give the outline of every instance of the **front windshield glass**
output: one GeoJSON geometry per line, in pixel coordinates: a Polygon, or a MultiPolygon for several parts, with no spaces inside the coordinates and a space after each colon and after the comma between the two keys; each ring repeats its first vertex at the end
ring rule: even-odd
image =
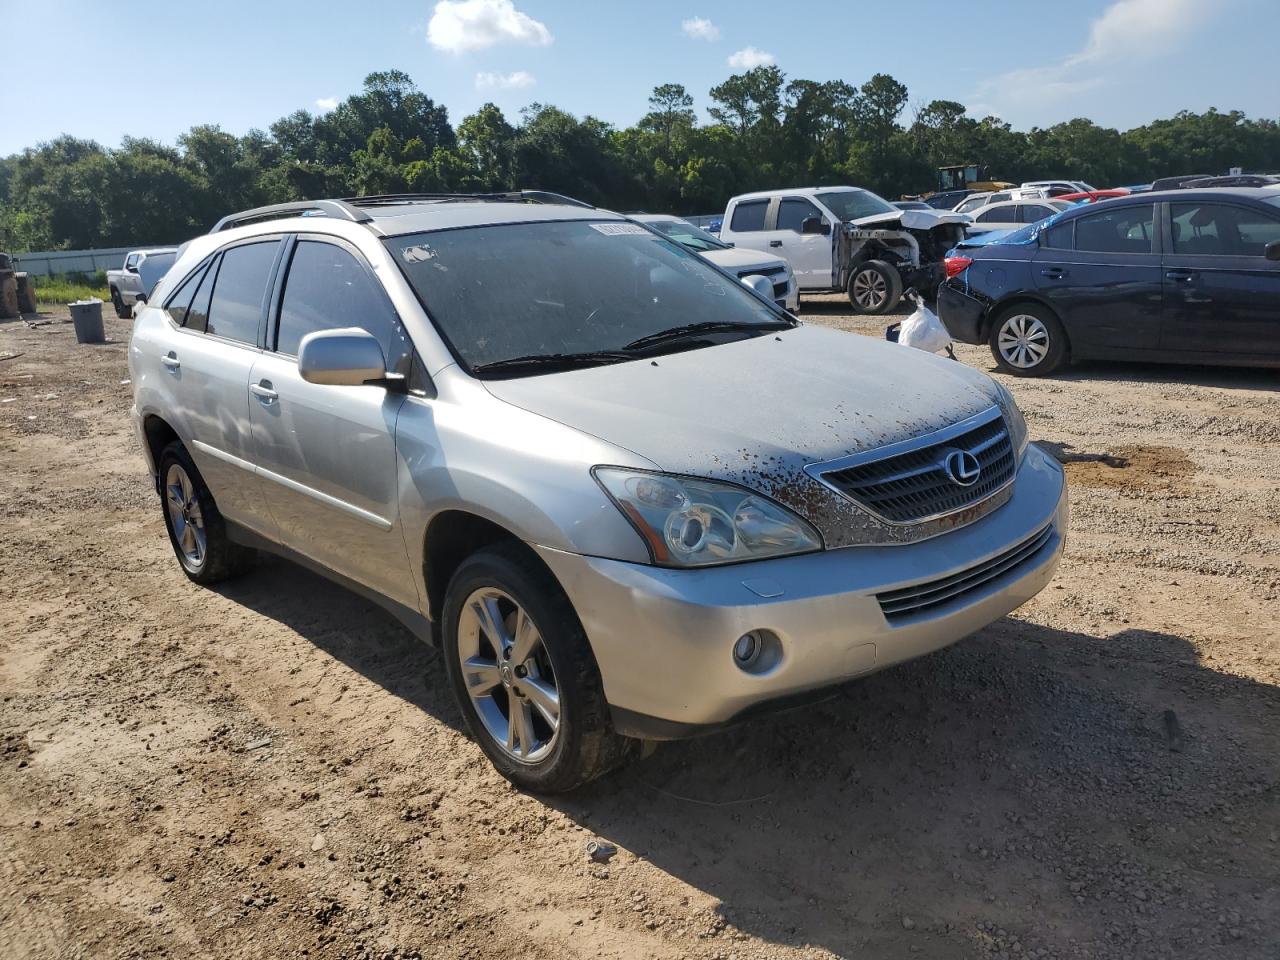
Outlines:
{"type": "MultiPolygon", "coordinates": [[[[633,222],[552,221],[462,228],[389,238],[384,241],[436,326],[460,362],[471,372],[485,365],[525,358],[577,355],[605,351],[624,351],[641,339],[686,325],[713,323],[747,329],[748,335],[792,324],[786,315],[689,251],[633,222]]],[[[677,350],[706,345],[706,340],[683,340],[677,350]]]]}
{"type": "Polygon", "coordinates": [[[688,249],[698,252],[713,250],[728,249],[729,245],[720,241],[715,237],[692,224],[682,220],[659,220],[646,222],[646,226],[656,230],[688,249]]]}
{"type": "Polygon", "coordinates": [[[882,214],[896,214],[901,212],[876,194],[864,190],[851,190],[825,192],[816,194],[816,198],[829,209],[843,222],[851,221],[864,217],[882,214]]]}

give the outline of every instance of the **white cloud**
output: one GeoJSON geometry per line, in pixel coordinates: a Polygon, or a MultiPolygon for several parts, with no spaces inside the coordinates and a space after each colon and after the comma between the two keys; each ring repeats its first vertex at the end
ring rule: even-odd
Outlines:
{"type": "Polygon", "coordinates": [[[720,36],[720,29],[709,19],[699,17],[683,20],[681,25],[683,33],[690,38],[699,39],[711,42],[718,40],[720,36]]]}
{"type": "Polygon", "coordinates": [[[727,60],[729,66],[734,69],[747,70],[762,66],[774,65],[777,61],[773,54],[748,46],[730,55],[727,60]]]}
{"type": "Polygon", "coordinates": [[[1090,23],[1088,39],[1082,48],[1054,63],[1012,70],[989,78],[978,84],[975,95],[994,107],[1012,108],[1041,106],[1106,85],[1116,68],[1159,58],[1175,52],[1194,31],[1222,9],[1204,5],[1198,0],[1116,0],[1090,23]]]}
{"type": "Polygon", "coordinates": [[[480,90],[497,89],[521,89],[533,86],[536,82],[535,76],[525,71],[516,71],[508,74],[489,72],[481,72],[476,74],[475,81],[476,88],[480,90]]]}
{"type": "Polygon", "coordinates": [[[547,26],[516,9],[512,0],[439,0],[427,27],[428,42],[435,48],[456,54],[483,49],[500,44],[517,44],[529,46],[548,46],[554,41],[547,26]]]}
{"type": "Polygon", "coordinates": [[[323,111],[328,111],[333,110],[340,103],[336,97],[319,98],[315,102],[315,106],[323,111]]]}

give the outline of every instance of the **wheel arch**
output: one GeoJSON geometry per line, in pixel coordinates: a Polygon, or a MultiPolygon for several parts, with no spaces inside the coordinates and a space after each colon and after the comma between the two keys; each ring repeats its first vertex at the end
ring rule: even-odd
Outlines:
{"type": "Polygon", "coordinates": [[[432,517],[426,527],[421,554],[423,581],[426,591],[425,601],[429,619],[437,628],[441,621],[446,591],[455,572],[466,559],[479,550],[499,543],[511,545],[525,555],[530,563],[544,570],[559,585],[559,580],[533,549],[516,533],[494,520],[463,509],[452,508],[444,510],[432,517]]]}
{"type": "Polygon", "coordinates": [[[160,482],[158,473],[161,453],[168,444],[175,441],[182,443],[181,438],[175,429],[158,414],[150,413],[144,416],[142,424],[143,432],[153,472],[156,478],[157,490],[160,482]]]}

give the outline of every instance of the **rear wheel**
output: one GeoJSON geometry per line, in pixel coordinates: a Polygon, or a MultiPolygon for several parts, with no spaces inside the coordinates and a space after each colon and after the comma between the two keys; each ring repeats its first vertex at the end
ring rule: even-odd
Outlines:
{"type": "Polygon", "coordinates": [[[445,598],[442,635],[446,666],[454,693],[474,738],[499,772],[519,788],[542,793],[568,792],[639,754],[637,742],[614,734],[596,663],[584,631],[567,597],[548,572],[518,546],[501,544],[478,552],[464,561],[452,579],[445,598]]]}
{"type": "Polygon", "coordinates": [[[993,324],[989,338],[990,349],[1000,369],[1016,376],[1043,376],[1051,373],[1065,362],[1069,354],[1069,346],[1065,331],[1055,315],[1044,307],[1032,304],[1020,304],[1003,311],[993,324]]]}
{"type": "Polygon", "coordinates": [[[857,265],[850,276],[847,291],[851,305],[857,312],[875,315],[886,313],[894,308],[901,299],[903,288],[902,278],[894,266],[882,260],[870,260],[857,265]]]}
{"type": "Polygon", "coordinates": [[[193,461],[181,443],[175,441],[166,446],[160,457],[159,473],[166,526],[176,557],[189,579],[203,585],[219,582],[243,572],[252,565],[256,552],[231,541],[227,535],[225,522],[193,461]]]}
{"type": "Polygon", "coordinates": [[[113,306],[117,317],[121,319],[132,319],[132,308],[124,303],[120,293],[117,289],[112,288],[110,292],[113,306]]]}

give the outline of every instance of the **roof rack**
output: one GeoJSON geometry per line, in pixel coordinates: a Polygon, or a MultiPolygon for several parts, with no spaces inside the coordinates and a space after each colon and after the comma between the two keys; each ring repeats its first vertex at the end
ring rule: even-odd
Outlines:
{"type": "Polygon", "coordinates": [[[255,222],[290,216],[317,216],[337,218],[359,223],[371,221],[373,217],[344,200],[316,200],[314,201],[298,201],[268,205],[228,215],[217,222],[209,233],[214,233],[255,222]]]}
{"type": "Polygon", "coordinates": [[[454,193],[414,193],[377,195],[308,201],[297,201],[264,206],[228,215],[217,222],[210,232],[213,233],[260,221],[291,216],[315,216],[342,219],[358,223],[368,223],[374,218],[362,208],[422,203],[467,202],[501,202],[559,204],[595,209],[591,204],[555,192],[536,190],[520,190],[507,192],[470,194],[454,193]]]}

